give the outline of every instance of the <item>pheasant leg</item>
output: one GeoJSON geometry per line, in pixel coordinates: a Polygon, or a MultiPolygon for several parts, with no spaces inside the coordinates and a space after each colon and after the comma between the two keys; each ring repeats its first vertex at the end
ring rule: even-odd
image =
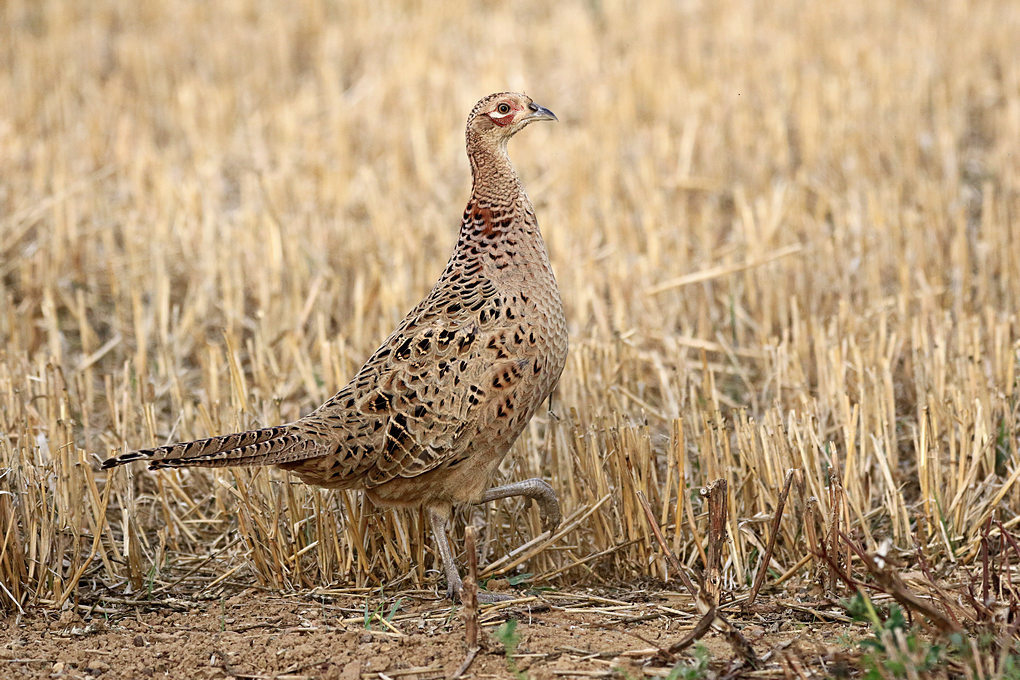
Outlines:
{"type": "MultiPolygon", "coordinates": [[[[443,565],[444,572],[447,580],[447,598],[456,601],[460,601],[463,588],[463,583],[454,561],[447,534],[449,522],[448,511],[444,511],[434,508],[428,508],[428,514],[431,527],[443,565]]],[[[513,599],[513,596],[498,593],[478,592],[478,603],[491,603],[513,599]]]]}
{"type": "Polygon", "coordinates": [[[531,499],[538,504],[543,525],[543,530],[552,531],[558,526],[561,520],[561,513],[557,496],[553,488],[544,480],[537,478],[532,478],[526,480],[492,488],[485,492],[479,502],[479,504],[514,496],[523,496],[531,499]]]}
{"type": "Polygon", "coordinates": [[[443,566],[448,586],[447,595],[450,599],[459,599],[463,584],[454,561],[447,535],[447,531],[449,522],[448,513],[434,508],[428,508],[428,514],[431,528],[443,566]]]}

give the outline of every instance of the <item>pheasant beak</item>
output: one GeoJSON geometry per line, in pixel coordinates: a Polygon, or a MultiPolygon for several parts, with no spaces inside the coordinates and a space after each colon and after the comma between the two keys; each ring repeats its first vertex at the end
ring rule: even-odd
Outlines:
{"type": "Polygon", "coordinates": [[[557,121],[558,119],[555,114],[548,109],[533,102],[528,106],[531,112],[526,116],[525,120],[529,121],[548,120],[557,121]]]}

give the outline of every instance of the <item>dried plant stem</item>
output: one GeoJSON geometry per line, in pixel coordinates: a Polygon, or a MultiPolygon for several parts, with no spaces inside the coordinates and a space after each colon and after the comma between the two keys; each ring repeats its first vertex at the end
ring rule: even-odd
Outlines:
{"type": "MultiPolygon", "coordinates": [[[[167,595],[221,595],[240,585],[285,590],[433,589],[426,522],[416,509],[378,510],[356,492],[312,490],[279,469],[100,472],[99,459],[124,450],[292,421],[341,388],[437,277],[457,236],[455,226],[470,176],[462,157],[464,107],[478,100],[480,81],[504,81],[565,112],[561,124],[528,132],[514,158],[533,199],[568,311],[572,348],[555,397],[558,417],[539,411],[492,482],[547,478],[559,494],[566,523],[544,536],[538,512],[511,499],[486,506],[483,576],[528,571],[549,586],[566,589],[690,576],[709,560],[707,504],[690,495],[719,477],[728,481],[729,535],[719,575],[724,592],[756,603],[807,563],[825,593],[842,596],[870,577],[839,531],[873,551],[887,541],[907,572],[937,575],[931,598],[955,592],[951,575],[988,563],[974,599],[1003,597],[1012,574],[995,575],[995,517],[1011,532],[1020,522],[1020,262],[1016,160],[1015,0],[956,3],[814,3],[792,23],[789,2],[765,3],[753,14],[703,6],[694,21],[671,0],[566,5],[543,15],[540,32],[573,38],[522,42],[520,60],[548,65],[545,92],[447,36],[452,29],[468,35],[512,20],[509,3],[486,3],[452,18],[429,2],[407,7],[407,36],[372,12],[307,12],[252,0],[217,3],[75,3],[17,1],[1,3],[0,73],[0,556],[0,611],[90,603],[121,587],[167,595]],[[778,503],[785,470],[799,469],[797,523],[778,503]],[[699,49],[726,39],[728,59],[706,59],[699,49]],[[374,78],[363,67],[392,62],[400,66],[374,78]],[[931,36],[954,35],[933,51],[931,36]]],[[[476,509],[457,509],[451,532],[477,520],[476,509]]]]}
{"type": "Polygon", "coordinates": [[[796,470],[791,469],[786,472],[783,488],[780,494],[773,519],[767,546],[760,566],[754,580],[747,602],[748,607],[753,604],[764,581],[768,566],[771,561],[785,505],[796,470]]]}
{"type": "Polygon", "coordinates": [[[829,474],[829,486],[830,516],[828,525],[826,550],[830,558],[830,574],[828,587],[831,592],[836,593],[839,581],[837,577],[837,570],[845,572],[845,567],[849,565],[849,561],[843,562],[842,553],[839,537],[841,530],[840,520],[842,515],[843,497],[843,489],[838,468],[832,467],[829,474]]]}
{"type": "Polygon", "coordinates": [[[477,549],[477,528],[473,525],[468,525],[465,529],[465,549],[467,557],[467,573],[463,582],[462,601],[462,609],[465,625],[465,643],[469,650],[476,648],[478,644],[478,632],[479,628],[478,615],[478,572],[477,549]]]}
{"type": "Polygon", "coordinates": [[[637,496],[641,504],[650,528],[665,557],[669,561],[674,573],[681,581],[692,597],[696,599],[699,591],[695,586],[679,561],[668,546],[655,518],[651,508],[643,492],[637,490],[637,496]]]}
{"type": "Polygon", "coordinates": [[[749,643],[732,623],[718,611],[721,595],[721,575],[720,564],[722,548],[727,542],[727,485],[725,479],[717,479],[700,492],[708,504],[709,525],[707,553],[708,557],[702,577],[701,588],[695,600],[698,609],[702,611],[702,616],[695,628],[682,639],[668,648],[668,654],[673,655],[690,645],[706,633],[712,628],[719,630],[740,658],[752,668],[757,668],[760,664],[758,657],[749,643]]]}
{"type": "Polygon", "coordinates": [[[462,615],[465,626],[465,636],[466,656],[452,677],[459,678],[465,674],[473,663],[481,648],[479,644],[479,632],[480,628],[478,606],[478,590],[477,527],[468,524],[465,528],[465,551],[467,558],[467,570],[463,583],[463,588],[461,596],[462,604],[462,615]]]}

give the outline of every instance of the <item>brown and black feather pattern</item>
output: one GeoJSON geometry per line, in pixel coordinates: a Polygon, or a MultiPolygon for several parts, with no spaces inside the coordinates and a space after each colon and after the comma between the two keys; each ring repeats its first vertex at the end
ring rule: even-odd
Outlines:
{"type": "Polygon", "coordinates": [[[188,466],[207,467],[219,467],[239,465],[261,465],[282,463],[309,455],[322,455],[325,451],[315,452],[322,445],[312,439],[296,423],[248,431],[130,452],[104,461],[102,467],[107,469],[136,460],[147,460],[151,469],[188,466]]]}
{"type": "Polygon", "coordinates": [[[350,382],[323,405],[294,423],[128,453],[105,461],[104,468],[146,458],[151,468],[193,466],[276,465],[296,473],[304,482],[330,488],[364,488],[381,503],[451,503],[477,500],[500,461],[559,379],[567,354],[567,329],[560,296],[532,205],[506,153],[506,140],[512,132],[499,130],[484,113],[500,100],[531,103],[525,96],[502,92],[479,101],[468,122],[467,149],[473,176],[472,193],[462,219],[457,246],[436,285],[371,356],[350,382]]]}

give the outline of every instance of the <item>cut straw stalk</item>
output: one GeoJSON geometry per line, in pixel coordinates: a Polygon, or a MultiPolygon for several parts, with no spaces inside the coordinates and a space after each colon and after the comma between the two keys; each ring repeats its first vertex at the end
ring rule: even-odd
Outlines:
{"type": "MultiPolygon", "coordinates": [[[[1013,64],[1012,5],[1006,0],[951,4],[938,12],[898,2],[895,23],[873,3],[818,5],[795,28],[821,40],[788,40],[766,54],[754,46],[791,31],[787,5],[773,2],[752,15],[708,11],[694,23],[667,0],[649,0],[636,12],[610,2],[591,12],[551,14],[540,30],[574,35],[570,50],[549,61],[540,40],[523,46],[522,59],[551,64],[547,82],[570,84],[569,109],[609,123],[592,145],[591,126],[567,121],[516,150],[568,304],[572,351],[555,400],[560,420],[539,414],[500,473],[504,482],[542,475],[554,483],[567,516],[610,496],[558,543],[539,538],[516,563],[560,588],[674,575],[636,494],[642,493],[680,564],[705,561],[705,522],[690,491],[725,476],[730,489],[728,560],[723,584],[735,593],[767,565],[751,561],[775,537],[772,565],[796,565],[806,553],[792,521],[764,538],[786,468],[802,469],[805,495],[819,500],[804,519],[813,556],[830,546],[834,523],[870,549],[887,538],[940,574],[980,561],[983,526],[997,516],[1009,531],[1020,517],[1018,392],[1020,261],[1014,152],[1020,145],[1014,93],[988,74],[988,63],[1013,64]],[[705,60],[698,49],[728,39],[731,60],[705,60]],[[658,68],[664,57],[700,67],[699,76],[658,68]],[[931,35],[959,35],[929,60],[931,35]],[[882,59],[846,65],[846,54],[873,54],[883,44],[882,59]],[[840,470],[842,493],[830,499],[828,469],[840,470]],[[610,53],[619,44],[637,44],[624,63],[610,53]],[[935,96],[972,90],[982,97],[935,96]]],[[[353,494],[305,491],[277,471],[99,474],[95,463],[110,452],[293,420],[343,384],[435,278],[454,234],[449,219],[469,179],[450,150],[462,145],[461,117],[487,67],[439,31],[419,30],[398,48],[433,60],[401,59],[401,74],[346,83],[339,75],[392,58],[392,27],[369,12],[308,22],[281,8],[243,14],[250,0],[189,14],[170,3],[97,6],[82,14],[57,4],[46,10],[45,31],[25,30],[24,3],[10,4],[4,47],[19,57],[0,76],[3,206],[0,210],[0,497],[0,609],[107,596],[106,587],[140,583],[193,592],[242,564],[231,578],[283,588],[429,585],[426,529],[415,511],[377,512],[353,494]],[[111,24],[119,27],[116,60],[83,59],[111,24]],[[435,101],[406,134],[405,102],[435,101]],[[181,59],[181,34],[215,34],[181,59]],[[93,482],[108,505],[96,541],[93,482]],[[77,87],[38,89],[55,73],[77,87]],[[293,60],[293,44],[317,47],[293,60]],[[258,106],[237,99],[238,82],[258,106]]],[[[507,502],[486,510],[485,554],[506,555],[538,533],[538,515],[507,502]]],[[[506,22],[506,4],[492,3],[463,18],[465,32],[506,22]]],[[[431,4],[412,10],[412,24],[429,27],[431,4]]],[[[463,511],[453,531],[475,519],[463,511]]]]}

